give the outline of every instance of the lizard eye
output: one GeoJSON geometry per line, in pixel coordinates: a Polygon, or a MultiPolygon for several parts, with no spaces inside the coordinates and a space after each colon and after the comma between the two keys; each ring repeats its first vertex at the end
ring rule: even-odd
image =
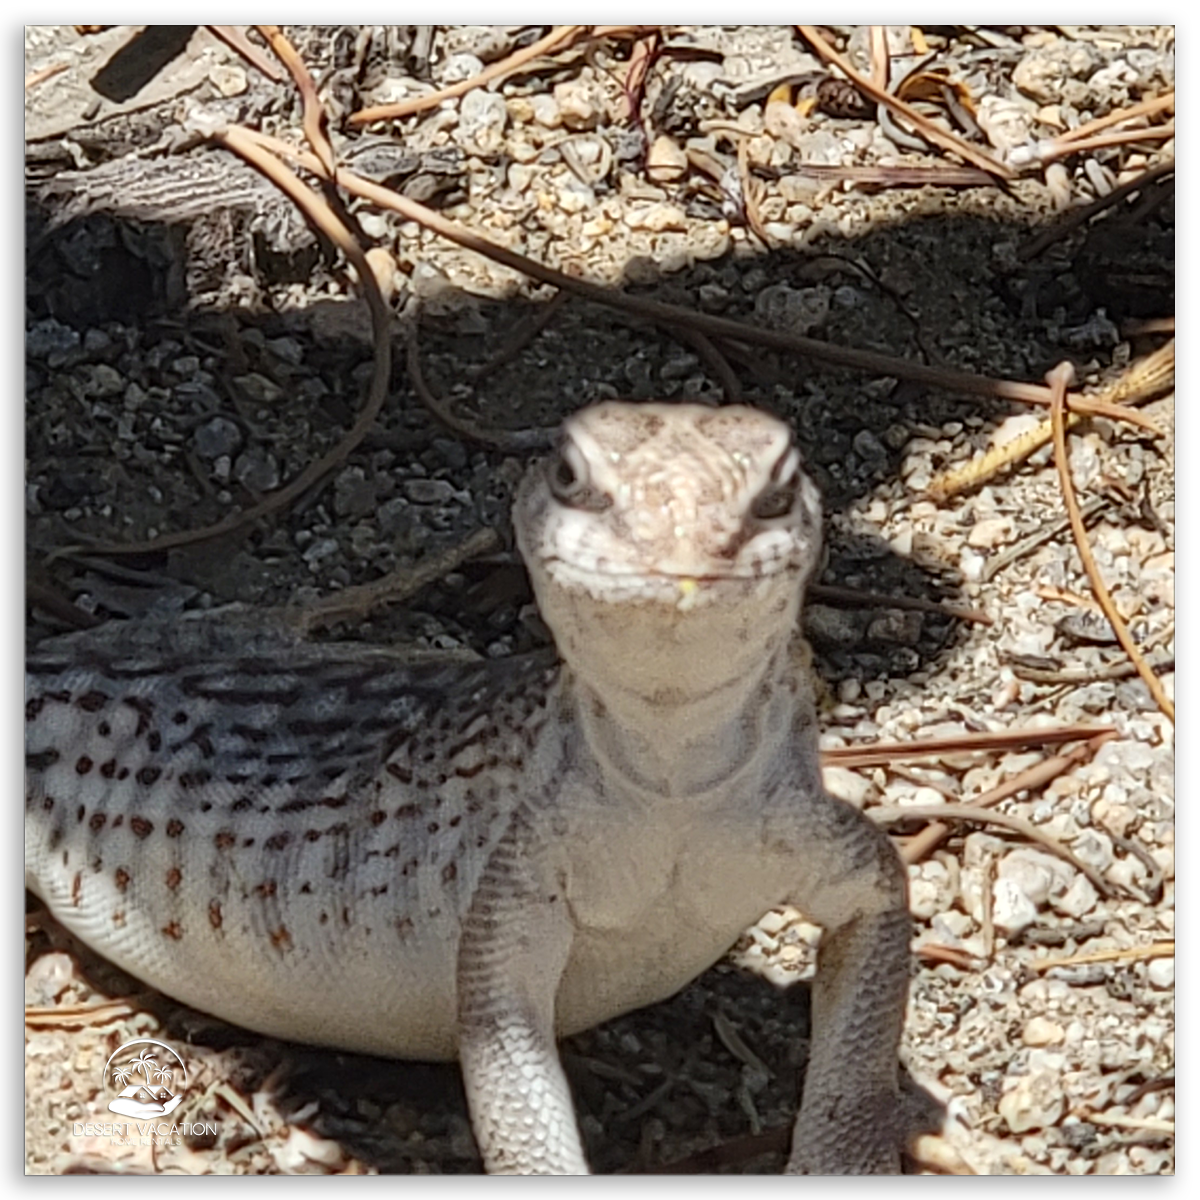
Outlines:
{"type": "Polygon", "coordinates": [[[584,456],[573,442],[567,440],[560,446],[548,472],[548,479],[551,492],[560,502],[571,507],[593,511],[601,511],[611,505],[611,499],[591,485],[588,465],[584,456]]]}
{"type": "Polygon", "coordinates": [[[777,462],[771,473],[771,480],[754,501],[752,508],[753,515],[759,519],[768,520],[787,516],[794,507],[801,479],[799,454],[795,447],[790,447],[777,462]]]}

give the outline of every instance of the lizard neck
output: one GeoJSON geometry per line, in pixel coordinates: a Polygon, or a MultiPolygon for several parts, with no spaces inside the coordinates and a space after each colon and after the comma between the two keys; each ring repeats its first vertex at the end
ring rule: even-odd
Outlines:
{"type": "Polygon", "coordinates": [[[789,625],[741,626],[738,639],[722,637],[730,631],[710,628],[704,638],[637,638],[636,621],[625,621],[619,642],[594,637],[576,646],[567,661],[567,685],[580,731],[605,780],[622,781],[638,791],[691,799],[764,769],[774,748],[786,745],[805,679],[799,660],[800,638],[792,636],[789,625]]]}

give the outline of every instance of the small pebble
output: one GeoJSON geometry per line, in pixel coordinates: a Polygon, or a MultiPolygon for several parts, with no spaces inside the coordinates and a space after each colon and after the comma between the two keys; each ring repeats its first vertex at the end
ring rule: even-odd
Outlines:
{"type": "Polygon", "coordinates": [[[1053,1125],[1065,1112],[1066,1100],[1060,1078],[1052,1072],[1046,1071],[1019,1076],[1002,1096],[997,1109],[1012,1133],[1020,1133],[1053,1125]]]}
{"type": "Polygon", "coordinates": [[[1151,985],[1155,988],[1168,991],[1174,987],[1175,975],[1175,959],[1171,958],[1156,958],[1147,965],[1147,976],[1151,985]]]}

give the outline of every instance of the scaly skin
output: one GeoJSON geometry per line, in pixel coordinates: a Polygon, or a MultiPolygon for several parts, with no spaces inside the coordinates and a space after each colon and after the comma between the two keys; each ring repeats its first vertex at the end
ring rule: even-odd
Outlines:
{"type": "Polygon", "coordinates": [[[788,1173],[895,1173],[899,1168],[897,1049],[907,992],[909,931],[903,867],[883,834],[820,786],[813,705],[797,628],[802,589],[819,555],[819,507],[783,424],[752,409],[605,403],[569,419],[557,454],[530,469],[515,506],[517,537],[559,654],[458,666],[416,664],[389,650],[304,643],[282,629],[227,616],[112,626],[43,643],[27,662],[26,881],[67,928],[134,975],[186,1003],[267,1034],[398,1057],[461,1059],[474,1126],[489,1173],[587,1174],[555,1039],[671,994],[722,955],[747,925],[776,905],[791,902],[827,928],[815,990],[813,1048],[788,1173]]]}

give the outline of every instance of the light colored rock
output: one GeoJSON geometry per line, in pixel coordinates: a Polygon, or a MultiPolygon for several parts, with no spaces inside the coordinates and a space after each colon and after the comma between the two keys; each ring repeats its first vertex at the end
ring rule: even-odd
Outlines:
{"type": "Polygon", "coordinates": [[[518,162],[514,162],[509,165],[507,175],[509,187],[518,192],[523,192],[529,185],[535,174],[534,169],[528,165],[518,162]]]}
{"type": "Polygon", "coordinates": [[[1037,920],[1038,911],[1037,906],[1012,879],[998,878],[993,886],[993,925],[1011,939],[1037,920]]]}
{"type": "Polygon", "coordinates": [[[595,203],[595,194],[592,188],[573,176],[569,176],[561,181],[555,195],[555,202],[563,212],[574,214],[589,210],[595,203]]]}
{"type": "Polygon", "coordinates": [[[970,582],[977,583],[982,579],[985,563],[985,559],[980,555],[972,550],[964,549],[960,556],[959,566],[964,578],[970,582]]]}
{"type": "Polygon", "coordinates": [[[1052,198],[1055,208],[1060,210],[1069,207],[1073,197],[1073,193],[1070,173],[1062,162],[1055,162],[1047,165],[1044,172],[1044,176],[1047,188],[1052,198]]]}
{"type": "Polygon", "coordinates": [[[778,936],[789,923],[789,915],[777,910],[772,910],[765,914],[758,923],[758,928],[770,936],[778,936]]]}
{"type": "Polygon", "coordinates": [[[645,230],[652,232],[662,232],[668,230],[683,230],[687,228],[687,220],[683,209],[674,204],[662,202],[632,207],[624,218],[629,228],[645,230]]]}
{"type": "Polygon", "coordinates": [[[1129,1161],[1135,1173],[1142,1175],[1175,1175],[1175,1161],[1173,1152],[1168,1149],[1158,1150],[1144,1146],[1131,1146],[1128,1152],[1129,1161]]]}
{"type": "Polygon", "coordinates": [[[1173,957],[1153,959],[1147,966],[1147,977],[1152,987],[1163,990],[1169,990],[1174,987],[1175,973],[1175,961],[1173,957]]]}
{"type": "Polygon", "coordinates": [[[344,1153],[336,1141],[317,1137],[304,1129],[294,1126],[289,1131],[286,1140],[279,1144],[271,1146],[271,1154],[279,1170],[286,1174],[319,1174],[338,1169],[345,1162],[344,1153]]]}
{"type": "Polygon", "coordinates": [[[967,535],[967,544],[975,548],[990,549],[1009,540],[1012,534],[1012,522],[1008,518],[996,517],[977,521],[967,535]]]}
{"type": "Polygon", "coordinates": [[[923,786],[914,787],[909,780],[900,780],[885,790],[888,800],[900,806],[917,807],[931,807],[947,803],[945,796],[935,788],[923,786]]]}
{"type": "Polygon", "coordinates": [[[1086,86],[1080,82],[1095,71],[1100,64],[1099,52],[1085,43],[1058,40],[1057,44],[1045,47],[1025,56],[1017,62],[1013,69],[1012,82],[1021,92],[1043,105],[1063,98],[1073,103],[1086,97],[1086,86]]]}
{"type": "Polygon", "coordinates": [[[578,131],[596,129],[604,110],[604,98],[598,86],[590,80],[576,79],[556,84],[553,93],[563,123],[567,128],[578,131]]]}
{"type": "Polygon", "coordinates": [[[556,129],[561,127],[563,123],[562,115],[557,100],[551,95],[544,93],[539,93],[528,98],[534,119],[538,125],[548,129],[556,129]]]}
{"type": "Polygon", "coordinates": [[[930,919],[943,909],[942,894],[936,884],[931,881],[919,877],[909,879],[909,906],[912,913],[917,919],[930,919]]]}
{"type": "Polygon", "coordinates": [[[229,98],[241,95],[249,88],[246,73],[240,66],[229,64],[217,64],[209,71],[209,79],[222,97],[229,98]]]}
{"type": "Polygon", "coordinates": [[[607,139],[595,134],[580,134],[565,139],[557,147],[567,165],[581,182],[590,186],[603,181],[610,173],[614,160],[613,150],[607,139]]]}
{"type": "Polygon", "coordinates": [[[1031,106],[1012,100],[994,95],[985,95],[981,100],[977,114],[978,123],[991,145],[1001,152],[1005,152],[1032,141],[1033,111],[1031,106]]]}
{"type": "Polygon", "coordinates": [[[504,144],[504,133],[508,119],[508,109],[502,96],[481,88],[476,88],[461,98],[458,135],[462,146],[467,153],[487,157],[498,153],[504,144]]]}
{"type": "Polygon", "coordinates": [[[446,49],[449,53],[472,55],[482,63],[490,63],[511,53],[513,47],[511,31],[503,26],[486,26],[463,25],[445,27],[440,33],[444,36],[446,49]]]}
{"type": "Polygon", "coordinates": [[[672,182],[682,178],[688,170],[688,162],[686,154],[673,139],[666,135],[660,135],[655,139],[647,153],[646,172],[649,178],[656,183],[672,182]]]}
{"type": "Polygon", "coordinates": [[[1077,872],[1074,878],[1064,893],[1051,898],[1051,904],[1055,911],[1074,918],[1080,918],[1093,910],[1098,902],[1099,894],[1089,878],[1077,872]]]}
{"type": "Polygon", "coordinates": [[[1060,1044],[1065,1040],[1065,1030],[1060,1024],[1045,1017],[1035,1016],[1028,1021],[1022,1031],[1022,1040],[1025,1045],[1033,1047],[1041,1047],[1060,1044]]]}
{"type": "Polygon", "coordinates": [[[1013,1080],[999,1101],[998,1110],[1011,1132],[1020,1133],[1052,1126],[1064,1113],[1066,1101],[1061,1081],[1057,1075],[1047,1070],[1020,1076],[1013,1080]]]}
{"type": "Polygon", "coordinates": [[[72,980],[75,968],[73,959],[68,954],[61,952],[45,953],[34,961],[25,977],[25,1004],[34,1007],[50,1007],[72,980]]]}
{"type": "Polygon", "coordinates": [[[1114,853],[1111,839],[1106,835],[1094,829],[1084,829],[1074,841],[1071,848],[1075,856],[1101,873],[1105,873],[1113,865],[1114,853]]]}
{"type": "Polygon", "coordinates": [[[835,766],[827,766],[822,769],[822,777],[826,788],[832,795],[849,803],[861,810],[872,790],[873,785],[868,778],[851,769],[835,766]]]}
{"type": "Polygon", "coordinates": [[[1000,862],[997,873],[999,879],[1008,880],[1021,890],[1034,905],[1039,907],[1047,903],[1052,893],[1064,891],[1072,873],[1069,867],[1049,855],[1027,847],[1019,847],[1006,855],[1000,862]]]}
{"type": "Polygon", "coordinates": [[[482,72],[484,64],[476,55],[467,53],[456,53],[448,56],[440,71],[440,81],[442,86],[474,78],[482,72]]]}
{"type": "Polygon", "coordinates": [[[956,940],[968,937],[976,925],[968,914],[955,910],[948,910],[939,913],[932,919],[931,930],[935,939],[952,943],[956,940]]]}

